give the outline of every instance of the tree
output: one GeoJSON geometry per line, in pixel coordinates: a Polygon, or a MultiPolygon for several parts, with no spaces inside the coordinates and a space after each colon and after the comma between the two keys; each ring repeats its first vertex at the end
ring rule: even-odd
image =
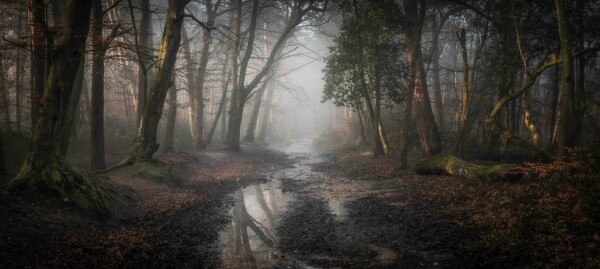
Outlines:
{"type": "MultiPolygon", "coordinates": [[[[209,58],[209,51],[212,40],[212,29],[210,28],[204,28],[202,39],[200,45],[199,66],[197,79],[194,86],[196,87],[194,97],[195,106],[196,110],[194,114],[194,118],[195,128],[193,137],[195,137],[194,145],[196,149],[206,148],[206,144],[204,133],[205,126],[204,119],[204,111],[205,107],[204,98],[204,92],[207,70],[207,66],[209,58]]],[[[211,0],[207,0],[205,4],[206,6],[206,24],[210,27],[214,25],[220,5],[220,0],[215,3],[211,0]]]]}
{"type": "Polygon", "coordinates": [[[425,16],[425,0],[403,0],[405,13],[404,22],[404,28],[406,47],[406,55],[409,69],[410,79],[414,73],[414,85],[413,98],[416,124],[421,146],[422,153],[425,157],[429,157],[435,154],[440,153],[442,149],[440,135],[434,118],[428,93],[426,75],[422,58],[421,49],[421,39],[424,16],[425,16]]]}
{"type": "MultiPolygon", "coordinates": [[[[149,74],[152,56],[152,23],[151,21],[152,13],[150,9],[150,0],[141,0],[141,6],[140,4],[141,14],[139,31],[135,37],[136,45],[136,49],[138,60],[138,66],[137,99],[136,113],[137,117],[136,123],[139,125],[144,111],[147,97],[148,82],[150,81],[149,74]]],[[[129,1],[132,21],[135,31],[135,21],[131,4],[129,1]]]]}
{"type": "Polygon", "coordinates": [[[165,136],[162,151],[163,153],[172,152],[175,150],[174,145],[174,137],[175,127],[177,112],[177,90],[174,82],[168,91],[168,98],[169,96],[168,103],[169,105],[167,113],[167,125],[165,131],[165,136]]]}
{"type": "Polygon", "coordinates": [[[2,141],[0,136],[0,175],[6,175],[7,171],[5,163],[4,152],[2,141]]]}
{"type": "Polygon", "coordinates": [[[116,166],[129,165],[141,161],[150,160],[159,147],[156,141],[156,133],[158,125],[162,112],[164,103],[168,90],[173,83],[172,79],[172,75],[180,44],[182,24],[185,16],[184,11],[186,6],[191,0],[169,0],[169,4],[157,61],[152,78],[152,83],[151,83],[141,120],[140,125],[128,157],[116,166]]]}
{"type": "Polygon", "coordinates": [[[573,111],[575,106],[574,101],[574,73],[571,47],[569,43],[569,33],[567,9],[567,0],[555,0],[558,26],[560,38],[561,64],[562,69],[561,74],[560,101],[560,114],[558,124],[557,150],[556,155],[559,161],[563,161],[565,150],[565,146],[573,146],[574,142],[572,132],[576,131],[570,128],[573,120],[581,120],[573,118],[573,111]]]}
{"type": "Polygon", "coordinates": [[[335,45],[330,48],[330,54],[326,57],[325,78],[325,84],[322,101],[333,100],[335,105],[350,107],[358,111],[362,111],[366,107],[371,134],[371,152],[374,157],[387,153],[387,143],[381,120],[381,110],[382,96],[386,96],[397,102],[400,101],[398,89],[402,86],[403,65],[399,61],[402,44],[397,41],[397,36],[400,32],[398,17],[400,12],[398,6],[391,1],[366,1],[360,8],[354,0],[353,15],[343,26],[339,37],[334,40],[335,45]]]}
{"type": "Polygon", "coordinates": [[[104,113],[104,104],[105,106],[104,95],[105,55],[113,39],[119,35],[118,31],[120,27],[118,25],[114,27],[110,35],[104,39],[103,34],[103,18],[106,11],[103,10],[101,0],[93,0],[92,15],[92,30],[91,39],[93,51],[92,68],[91,103],[90,128],[91,152],[91,166],[94,170],[106,168],[105,154],[104,113]]]}
{"type": "Polygon", "coordinates": [[[46,60],[47,51],[50,49],[46,47],[49,37],[46,26],[45,19],[46,9],[44,0],[28,0],[29,11],[28,13],[31,37],[31,53],[30,84],[31,93],[30,91],[31,110],[32,126],[36,125],[37,116],[40,108],[40,101],[44,92],[45,78],[46,60]]]}
{"type": "Polygon", "coordinates": [[[69,131],[72,126],[72,118],[79,99],[81,87],[75,87],[77,74],[83,56],[89,25],[92,1],[70,0],[59,6],[54,6],[53,19],[56,28],[64,30],[53,37],[54,45],[48,61],[48,75],[46,79],[44,93],[41,101],[43,105],[37,118],[33,133],[32,141],[20,170],[17,174],[7,185],[3,186],[3,190],[29,189],[46,194],[66,197],[81,207],[101,213],[108,213],[110,209],[111,198],[103,187],[99,186],[91,176],[69,164],[65,159],[61,146],[69,137],[69,131]]]}
{"type": "Polygon", "coordinates": [[[233,33],[235,37],[233,41],[234,45],[232,56],[232,99],[229,108],[230,114],[227,131],[226,147],[234,151],[240,151],[240,146],[241,126],[244,107],[247,100],[258,85],[269,72],[275,62],[279,60],[275,57],[278,50],[282,49],[285,44],[298,25],[305,20],[310,13],[318,13],[323,12],[327,2],[312,0],[304,0],[285,2],[282,9],[288,12],[283,29],[276,40],[269,55],[266,60],[264,66],[260,69],[249,83],[245,83],[250,60],[253,54],[259,8],[258,1],[252,1],[253,3],[250,22],[248,28],[248,33],[247,42],[244,50],[244,54],[238,63],[237,53],[241,48],[241,39],[239,35],[241,32],[242,0],[235,0],[235,20],[233,33]]]}
{"type": "Polygon", "coordinates": [[[469,108],[468,106],[469,102],[469,69],[467,53],[466,42],[466,33],[465,29],[461,29],[461,30],[457,35],[460,45],[461,54],[463,69],[462,96],[462,102],[460,119],[460,123],[459,136],[456,149],[456,154],[459,156],[463,156],[464,144],[467,134],[467,120],[469,108]]]}

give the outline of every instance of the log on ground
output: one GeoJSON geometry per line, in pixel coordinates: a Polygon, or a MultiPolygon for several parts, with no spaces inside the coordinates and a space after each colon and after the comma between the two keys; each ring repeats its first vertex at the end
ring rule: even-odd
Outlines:
{"type": "Polygon", "coordinates": [[[522,175],[513,169],[517,165],[509,164],[502,164],[486,166],[487,165],[480,165],[465,161],[455,156],[447,154],[438,154],[427,160],[416,165],[415,170],[417,174],[449,175],[462,177],[468,179],[476,179],[489,181],[505,179],[506,180],[515,180],[520,178],[522,175]]]}

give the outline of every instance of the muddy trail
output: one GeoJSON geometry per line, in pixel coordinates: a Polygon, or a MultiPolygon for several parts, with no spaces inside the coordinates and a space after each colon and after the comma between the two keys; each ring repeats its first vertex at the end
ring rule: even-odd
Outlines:
{"type": "Polygon", "coordinates": [[[273,146],[269,149],[246,147],[242,153],[211,151],[162,155],[151,168],[129,167],[104,175],[107,181],[130,200],[110,220],[100,220],[81,213],[65,200],[38,196],[20,196],[5,194],[0,195],[0,268],[353,268],[554,268],[558,267],[597,268],[600,264],[598,227],[590,218],[573,188],[534,180],[527,182],[482,182],[453,177],[416,175],[412,170],[398,168],[399,160],[391,156],[375,159],[360,153],[343,156],[318,151],[311,140],[301,140],[284,146],[273,146]]]}
{"type": "Polygon", "coordinates": [[[223,267],[230,268],[337,268],[460,267],[478,267],[483,264],[465,256],[473,253],[461,246],[462,241],[473,235],[472,231],[461,230],[451,219],[441,215],[436,215],[420,205],[397,202],[394,198],[412,190],[405,188],[381,189],[381,178],[359,179],[328,173],[333,167],[332,161],[316,152],[310,141],[304,140],[283,149],[292,163],[282,169],[268,173],[268,182],[250,185],[234,193],[235,204],[231,211],[232,220],[220,234],[220,246],[223,250],[223,267]]]}

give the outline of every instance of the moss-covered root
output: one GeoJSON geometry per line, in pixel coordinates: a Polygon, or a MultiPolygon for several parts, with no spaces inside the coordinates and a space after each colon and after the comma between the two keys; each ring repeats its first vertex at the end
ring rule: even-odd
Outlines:
{"type": "Polygon", "coordinates": [[[415,170],[417,174],[453,175],[463,177],[469,179],[477,179],[491,181],[491,180],[506,179],[516,179],[520,176],[512,171],[514,165],[508,164],[504,164],[488,166],[474,164],[463,160],[452,155],[446,154],[438,154],[427,160],[416,165],[415,170]]]}
{"type": "Polygon", "coordinates": [[[11,191],[26,192],[31,191],[45,195],[62,198],[66,201],[72,202],[75,206],[97,215],[103,218],[107,218],[114,214],[117,207],[121,202],[117,193],[112,190],[108,189],[98,180],[97,176],[86,172],[71,165],[66,162],[62,162],[59,166],[52,169],[48,168],[41,170],[33,170],[24,174],[20,174],[4,187],[3,185],[3,191],[11,191]]]}

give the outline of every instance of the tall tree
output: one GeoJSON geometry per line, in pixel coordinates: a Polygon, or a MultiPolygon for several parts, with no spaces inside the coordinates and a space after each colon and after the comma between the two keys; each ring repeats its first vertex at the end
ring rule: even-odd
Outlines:
{"type": "Polygon", "coordinates": [[[468,106],[469,102],[469,71],[468,58],[466,44],[466,33],[465,29],[461,29],[457,35],[459,41],[462,61],[463,70],[462,93],[462,101],[461,106],[460,121],[459,136],[456,149],[456,153],[459,157],[463,155],[464,145],[467,134],[467,120],[469,108],[468,106]]]}
{"type": "MultiPolygon", "coordinates": [[[[148,75],[151,63],[153,42],[152,37],[152,12],[150,9],[150,0],[141,0],[140,10],[141,10],[140,26],[136,38],[136,50],[138,58],[138,67],[137,100],[136,112],[137,118],[136,123],[139,125],[144,110],[147,97],[148,82],[152,79],[148,75]]],[[[130,10],[132,17],[132,22],[135,28],[135,21],[132,10],[130,10]]]]}
{"type": "MultiPolygon", "coordinates": [[[[194,86],[196,86],[194,98],[196,112],[194,113],[195,119],[195,139],[194,144],[196,149],[206,148],[205,134],[204,112],[205,108],[204,97],[204,88],[207,72],[207,66],[209,58],[209,51],[212,41],[212,29],[208,28],[203,28],[204,30],[200,45],[199,64],[198,74],[196,82],[194,86]]],[[[214,24],[221,1],[217,0],[215,4],[212,0],[208,0],[205,2],[206,8],[206,24],[211,28],[214,24]]]]}
{"type": "Polygon", "coordinates": [[[109,197],[104,189],[96,184],[92,178],[84,172],[71,166],[66,160],[61,148],[62,141],[68,139],[73,115],[68,115],[75,112],[79,97],[81,87],[75,87],[77,72],[81,65],[88,31],[92,4],[92,0],[70,0],[65,2],[53,12],[53,18],[54,26],[63,30],[54,37],[54,44],[48,66],[48,75],[42,101],[42,106],[35,125],[31,144],[28,149],[25,159],[19,172],[3,189],[12,190],[19,188],[26,188],[47,194],[63,196],[68,198],[81,207],[106,213],[109,207],[109,197]]]}
{"type": "Polygon", "coordinates": [[[406,52],[409,69],[409,72],[414,72],[414,83],[413,98],[416,124],[421,146],[422,154],[427,157],[441,152],[442,149],[440,136],[434,117],[428,93],[426,76],[421,51],[421,40],[423,23],[426,9],[424,0],[404,0],[405,15],[404,19],[406,46],[406,52]]]}
{"type": "Polygon", "coordinates": [[[106,169],[105,152],[104,114],[104,97],[105,55],[113,39],[119,35],[118,31],[119,25],[115,26],[108,37],[104,38],[103,33],[103,17],[106,12],[103,9],[101,0],[93,0],[92,15],[92,27],[91,40],[93,52],[92,67],[91,103],[90,128],[91,150],[91,165],[92,169],[106,169]]]}
{"type": "Polygon", "coordinates": [[[12,129],[11,123],[10,110],[9,102],[8,97],[9,96],[7,87],[6,83],[6,79],[4,65],[4,61],[3,52],[4,51],[0,50],[0,93],[1,97],[0,101],[1,101],[0,105],[3,109],[5,120],[5,125],[8,130],[12,129]]]}
{"type": "Polygon", "coordinates": [[[4,152],[2,141],[0,136],[0,175],[4,175],[8,172],[7,171],[5,163],[4,152]]]}
{"type": "Polygon", "coordinates": [[[333,99],[335,104],[339,106],[347,106],[359,111],[366,107],[367,113],[366,121],[369,126],[371,137],[371,152],[374,157],[388,153],[385,134],[381,122],[381,104],[382,96],[390,96],[394,102],[399,100],[398,90],[401,86],[401,79],[404,66],[397,62],[401,51],[401,45],[397,40],[400,28],[397,19],[400,12],[399,7],[392,1],[368,1],[359,7],[357,1],[353,1],[353,16],[343,26],[339,37],[335,39],[335,46],[330,48],[330,55],[326,58],[325,77],[325,85],[323,93],[323,100],[333,99]]]}
{"type": "MultiPolygon", "coordinates": [[[[232,70],[233,74],[232,79],[233,86],[232,91],[232,98],[229,109],[230,113],[227,132],[226,147],[234,151],[240,151],[240,146],[241,126],[244,108],[248,98],[264,77],[268,74],[270,69],[275,62],[279,60],[276,56],[277,51],[283,47],[298,25],[305,20],[308,14],[314,12],[323,12],[326,5],[323,1],[309,0],[289,1],[285,6],[284,10],[288,12],[283,29],[276,40],[266,61],[264,66],[260,69],[249,83],[245,83],[250,60],[253,54],[257,22],[259,11],[258,1],[252,1],[252,8],[250,22],[248,28],[248,35],[244,52],[239,64],[236,53],[233,53],[232,62],[232,70]]],[[[234,33],[240,33],[242,9],[242,1],[235,1],[236,24],[234,27],[234,33]]],[[[234,52],[240,50],[241,40],[239,37],[234,37],[234,52]]]]}
{"type": "Polygon", "coordinates": [[[555,0],[558,26],[560,39],[561,63],[562,68],[561,73],[560,104],[560,112],[558,123],[557,150],[556,156],[559,161],[563,161],[566,146],[573,146],[572,138],[574,137],[571,133],[576,131],[570,128],[573,120],[573,110],[575,106],[574,101],[574,72],[571,48],[569,41],[569,33],[567,9],[567,0],[555,0]]]}
{"type": "Polygon", "coordinates": [[[149,160],[158,149],[156,133],[158,125],[162,112],[165,98],[169,89],[173,83],[172,78],[173,71],[179,48],[181,39],[181,32],[183,21],[185,16],[184,11],[186,6],[191,0],[169,0],[169,5],[162,37],[157,61],[152,78],[152,82],[150,87],[139,127],[130,152],[127,158],[118,165],[128,165],[140,161],[149,160]]]}
{"type": "Polygon", "coordinates": [[[162,151],[163,153],[172,152],[175,150],[174,145],[175,126],[176,122],[177,112],[177,90],[174,81],[168,92],[168,97],[169,97],[168,101],[167,122],[164,139],[162,151]]]}
{"type": "MultiPolygon", "coordinates": [[[[24,91],[23,84],[22,86],[24,69],[23,61],[24,63],[22,49],[18,47],[16,57],[15,90],[15,97],[16,101],[15,110],[15,116],[16,130],[20,132],[22,129],[22,120],[23,100],[22,95],[24,91]]],[[[22,35],[22,30],[23,12],[20,8],[18,12],[19,12],[17,26],[17,36],[20,38],[22,35]]]]}
{"type": "Polygon", "coordinates": [[[46,68],[46,56],[49,49],[46,45],[48,42],[49,35],[48,35],[45,21],[46,7],[44,0],[28,0],[29,11],[28,13],[30,29],[31,57],[30,80],[30,92],[31,110],[32,126],[36,125],[37,116],[40,108],[40,101],[44,93],[44,85],[46,76],[45,72],[46,68]]]}

